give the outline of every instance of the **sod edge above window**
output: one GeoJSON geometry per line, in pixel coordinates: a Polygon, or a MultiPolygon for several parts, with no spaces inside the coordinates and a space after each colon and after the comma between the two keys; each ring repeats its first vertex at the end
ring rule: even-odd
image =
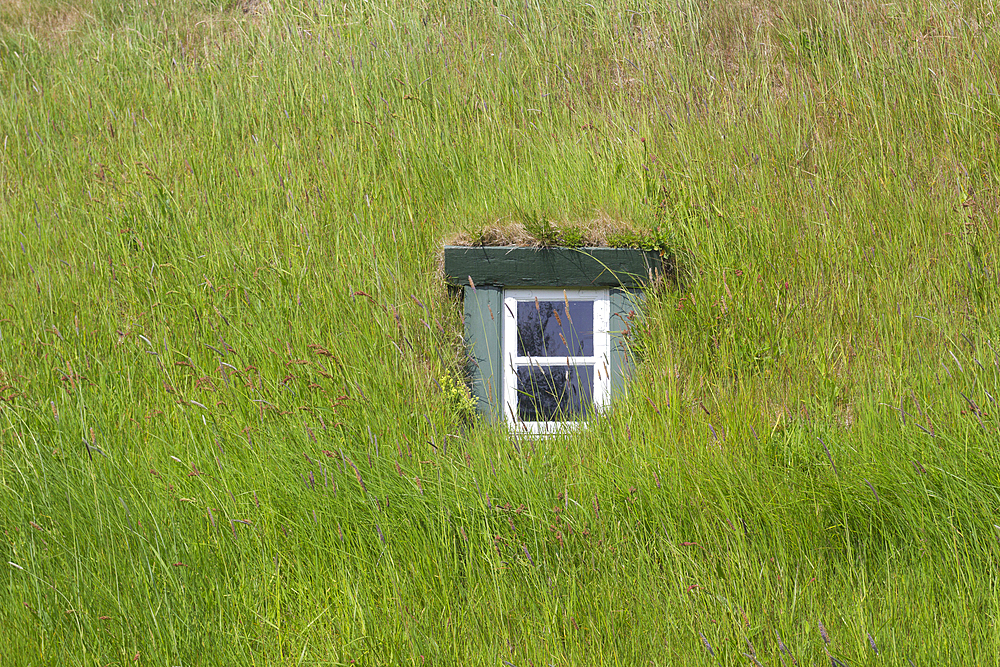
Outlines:
{"type": "Polygon", "coordinates": [[[597,247],[579,248],[550,248],[446,246],[444,252],[444,273],[448,282],[456,287],[479,286],[524,287],[603,287],[636,288],[648,282],[663,271],[663,259],[659,252],[631,249],[597,247]]]}

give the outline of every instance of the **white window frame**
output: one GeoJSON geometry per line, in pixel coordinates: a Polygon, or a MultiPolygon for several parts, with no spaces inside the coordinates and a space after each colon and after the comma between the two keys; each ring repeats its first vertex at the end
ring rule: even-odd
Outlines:
{"type": "Polygon", "coordinates": [[[593,405],[596,412],[609,404],[611,391],[610,368],[611,335],[610,330],[610,292],[609,288],[599,289],[568,288],[542,289],[506,288],[503,297],[504,306],[502,336],[503,362],[503,401],[505,418],[510,429],[535,434],[548,434],[567,429],[579,428],[583,422],[569,421],[524,422],[518,418],[517,367],[530,364],[541,366],[568,365],[594,365],[593,405]],[[530,357],[518,357],[517,306],[519,302],[532,302],[536,301],[593,301],[594,356],[530,357]]]}

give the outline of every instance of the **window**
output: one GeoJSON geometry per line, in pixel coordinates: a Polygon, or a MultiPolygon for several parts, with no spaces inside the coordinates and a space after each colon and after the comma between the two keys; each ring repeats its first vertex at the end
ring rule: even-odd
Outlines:
{"type": "Polygon", "coordinates": [[[507,423],[512,429],[546,434],[572,426],[609,405],[615,396],[623,392],[632,367],[626,337],[632,316],[642,300],[641,286],[664,270],[663,257],[657,252],[612,248],[445,247],[443,274],[454,290],[462,290],[469,380],[481,414],[489,421],[507,423]]]}
{"type": "Polygon", "coordinates": [[[505,418],[511,427],[535,433],[551,432],[563,422],[575,422],[585,418],[607,403],[610,395],[610,372],[609,289],[592,290],[567,288],[563,289],[508,289],[504,291],[503,330],[503,397],[505,418]]]}

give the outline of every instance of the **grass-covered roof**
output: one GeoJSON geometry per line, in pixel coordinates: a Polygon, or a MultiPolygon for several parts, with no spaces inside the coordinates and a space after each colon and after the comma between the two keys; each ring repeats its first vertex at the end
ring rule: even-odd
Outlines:
{"type": "Polygon", "coordinates": [[[81,0],[73,3],[21,0],[0,4],[0,532],[0,664],[406,664],[419,665],[766,664],[984,664],[996,654],[997,454],[1000,342],[999,24],[991,2],[911,3],[772,1],[650,3],[486,0],[334,3],[81,0]],[[609,245],[635,231],[639,247],[676,248],[684,278],[647,294],[643,314],[628,323],[637,376],[622,399],[574,435],[531,441],[474,421],[464,389],[461,309],[435,271],[445,239],[463,233],[467,243],[609,245]]]}

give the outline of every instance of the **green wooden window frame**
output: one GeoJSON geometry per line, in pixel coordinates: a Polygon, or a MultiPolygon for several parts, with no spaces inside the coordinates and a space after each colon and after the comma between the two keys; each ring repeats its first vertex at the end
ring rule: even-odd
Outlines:
{"type": "Polygon", "coordinates": [[[601,409],[624,392],[635,367],[624,338],[634,313],[639,311],[643,297],[641,286],[663,268],[662,259],[658,253],[638,250],[605,248],[583,248],[457,247],[445,247],[445,273],[447,281],[454,287],[462,289],[468,368],[472,392],[476,399],[480,413],[490,422],[514,422],[505,398],[504,319],[504,294],[527,289],[606,290],[609,307],[608,330],[611,339],[607,359],[610,375],[610,387],[596,408],[601,409]]]}

